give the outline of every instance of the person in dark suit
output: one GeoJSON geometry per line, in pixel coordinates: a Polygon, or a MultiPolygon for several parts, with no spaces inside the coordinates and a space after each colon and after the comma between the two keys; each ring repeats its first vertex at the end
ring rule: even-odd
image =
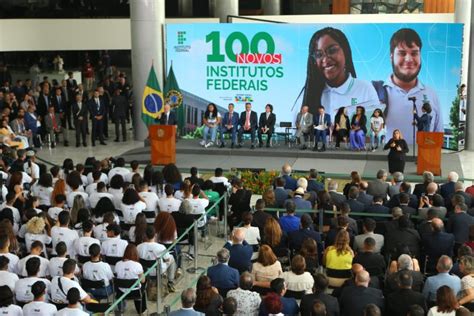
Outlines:
{"type": "Polygon", "coordinates": [[[455,192],[449,196],[449,197],[446,204],[445,204],[447,209],[450,213],[452,212],[454,208],[453,201],[455,199],[460,199],[462,196],[462,199],[467,206],[469,208],[474,206],[472,196],[468,193],[464,192],[463,183],[458,181],[455,185],[455,192]]]}
{"type": "MultiPolygon", "coordinates": [[[[63,95],[62,94],[62,89],[59,87],[55,89],[55,94],[51,99],[51,105],[54,106],[55,113],[56,113],[58,117],[61,121],[61,125],[65,128],[66,120],[65,114],[66,108],[66,101],[63,95]]],[[[48,107],[48,111],[49,113],[49,109],[48,107]]]]}
{"type": "Polygon", "coordinates": [[[385,235],[385,252],[391,254],[394,259],[396,255],[396,250],[398,246],[403,244],[408,246],[411,254],[415,257],[420,257],[420,248],[421,239],[418,232],[414,229],[410,227],[410,221],[408,216],[404,215],[398,218],[398,227],[388,230],[385,235]]]}
{"type": "Polygon", "coordinates": [[[171,111],[171,108],[169,104],[165,104],[164,107],[164,111],[158,117],[158,121],[160,125],[176,125],[178,124],[176,115],[175,113],[171,111]]]}
{"type": "Polygon", "coordinates": [[[326,316],[339,316],[340,312],[339,307],[339,303],[335,297],[325,293],[329,284],[327,277],[323,274],[319,273],[314,276],[313,294],[305,294],[301,300],[300,307],[300,312],[302,316],[312,316],[312,311],[313,305],[315,300],[320,300],[325,304],[326,308],[326,316]]]}
{"type": "Polygon", "coordinates": [[[388,156],[388,160],[389,172],[393,174],[393,173],[398,171],[399,172],[404,173],[406,155],[409,151],[408,145],[402,136],[400,130],[394,129],[392,138],[388,141],[384,147],[384,150],[390,150],[388,156]]]}
{"type": "Polygon", "coordinates": [[[293,201],[295,205],[295,209],[302,209],[307,210],[312,208],[311,202],[307,200],[304,199],[305,192],[304,192],[303,188],[299,187],[294,191],[293,196],[292,198],[287,199],[284,203],[285,206],[288,201],[293,201]]]}
{"type": "Polygon", "coordinates": [[[338,186],[338,182],[334,180],[330,180],[328,184],[328,192],[331,198],[332,203],[338,207],[342,207],[340,206],[345,203],[347,199],[346,198],[344,195],[338,192],[337,193],[338,186]]]}
{"type": "Polygon", "coordinates": [[[92,129],[91,138],[92,146],[95,146],[96,139],[99,138],[100,144],[105,145],[104,138],[104,132],[103,130],[104,126],[105,104],[100,100],[99,91],[97,88],[94,92],[93,98],[89,100],[88,104],[88,108],[90,115],[92,119],[92,129]]]}
{"type": "MultiPolygon", "coordinates": [[[[227,290],[234,289],[238,288],[239,284],[239,274],[238,270],[231,267],[227,265],[228,260],[229,262],[230,253],[228,249],[224,248],[217,252],[217,264],[208,268],[207,272],[207,276],[211,279],[211,284],[215,287],[220,290],[227,290]]],[[[225,296],[225,293],[219,293],[223,296],[225,296]]]]}
{"type": "Polygon", "coordinates": [[[232,193],[229,198],[228,204],[232,205],[231,206],[231,213],[228,218],[228,223],[231,230],[234,226],[241,222],[242,218],[242,214],[250,211],[250,203],[252,192],[244,188],[241,182],[238,180],[233,183],[232,189],[232,193]]]}
{"type": "Polygon", "coordinates": [[[284,188],[292,191],[296,190],[297,186],[297,180],[295,179],[291,176],[292,170],[291,166],[287,163],[285,163],[282,167],[281,176],[285,181],[285,183],[284,188]]]}
{"type": "Polygon", "coordinates": [[[444,232],[444,225],[442,220],[438,218],[433,218],[431,221],[432,233],[426,234],[422,236],[422,242],[424,253],[428,257],[427,266],[426,268],[428,272],[434,272],[438,260],[442,255],[446,255],[453,258],[454,252],[454,235],[444,232]]]}
{"type": "Polygon", "coordinates": [[[368,184],[367,193],[375,197],[376,196],[381,196],[385,202],[387,199],[389,185],[386,181],[387,177],[387,171],[383,169],[381,169],[377,172],[376,179],[374,180],[369,182],[368,184]]]}
{"type": "Polygon", "coordinates": [[[381,277],[385,274],[386,264],[384,258],[380,253],[374,253],[376,243],[375,239],[371,237],[367,237],[363,243],[363,247],[362,251],[358,252],[354,258],[352,262],[353,264],[357,263],[362,265],[369,273],[372,276],[381,277]]]}
{"type": "Polygon", "coordinates": [[[47,132],[50,136],[51,147],[54,148],[56,145],[56,141],[60,138],[57,136],[61,133],[63,134],[64,144],[65,147],[69,146],[68,141],[67,134],[61,120],[59,115],[55,112],[55,108],[52,104],[49,109],[49,113],[44,117],[44,126],[47,132]]]}
{"type": "Polygon", "coordinates": [[[447,182],[444,184],[440,186],[440,193],[442,197],[443,197],[445,201],[445,205],[447,205],[447,202],[450,196],[450,195],[454,194],[455,190],[455,185],[458,180],[459,177],[457,173],[453,171],[452,171],[448,173],[447,182]]]}
{"type": "Polygon", "coordinates": [[[312,151],[321,151],[322,152],[326,150],[326,144],[327,132],[331,125],[331,118],[329,114],[325,113],[325,109],[322,105],[318,107],[318,114],[313,116],[313,120],[315,139],[315,144],[312,151]],[[321,138],[322,147],[318,150],[318,143],[321,138]]]}
{"type": "Polygon", "coordinates": [[[358,193],[357,201],[361,202],[366,208],[372,204],[373,200],[374,197],[371,195],[366,193],[368,187],[368,183],[365,181],[361,181],[359,184],[359,195],[358,193]]]}
{"type": "Polygon", "coordinates": [[[420,293],[412,290],[413,278],[411,274],[405,270],[398,273],[398,279],[399,289],[387,296],[386,301],[386,314],[390,316],[406,316],[410,306],[415,305],[420,305],[426,313],[427,308],[424,296],[420,293]]]}
{"type": "Polygon", "coordinates": [[[308,238],[312,239],[316,241],[318,245],[318,253],[322,253],[321,234],[313,229],[313,223],[309,214],[306,213],[302,215],[300,222],[300,229],[296,231],[293,231],[288,234],[289,248],[295,251],[299,251],[304,240],[308,238]]]}
{"type": "Polygon", "coordinates": [[[234,104],[229,102],[228,109],[229,111],[223,115],[223,117],[221,120],[221,124],[219,128],[220,134],[220,139],[221,141],[220,148],[225,148],[224,133],[231,133],[231,148],[234,148],[234,146],[237,141],[237,130],[239,123],[239,117],[238,113],[234,112],[234,104]]]}
{"type": "Polygon", "coordinates": [[[42,117],[47,114],[48,110],[49,107],[51,103],[51,99],[49,85],[44,85],[38,99],[37,105],[36,112],[38,116],[42,117]]]}
{"type": "Polygon", "coordinates": [[[266,204],[265,206],[265,201],[262,199],[258,199],[256,202],[255,207],[255,211],[253,214],[252,226],[254,226],[258,227],[260,232],[260,236],[263,236],[264,232],[264,227],[266,222],[272,215],[269,214],[264,211],[266,204]]]}
{"type": "Polygon", "coordinates": [[[454,234],[455,243],[459,245],[464,243],[469,240],[469,226],[474,224],[474,218],[466,213],[467,209],[467,205],[463,203],[455,205],[454,209],[454,213],[449,218],[446,228],[446,232],[454,234]]]}
{"type": "Polygon", "coordinates": [[[421,198],[422,194],[425,193],[426,193],[426,189],[429,183],[434,182],[434,176],[432,172],[428,171],[424,171],[422,177],[423,175],[423,183],[416,184],[414,188],[413,193],[415,195],[419,198],[421,198]]]}
{"type": "Polygon", "coordinates": [[[310,169],[309,175],[308,178],[308,183],[307,190],[308,192],[313,191],[317,193],[324,190],[324,184],[320,182],[317,180],[318,176],[318,172],[314,169],[310,169]]]}
{"type": "Polygon", "coordinates": [[[421,109],[423,113],[422,116],[418,116],[418,112],[415,108],[413,112],[414,114],[414,118],[416,122],[418,132],[419,131],[429,132],[432,118],[430,114],[432,110],[430,103],[426,102],[422,105],[421,109]]]}
{"type": "Polygon", "coordinates": [[[75,97],[75,101],[72,105],[71,109],[75,128],[76,147],[80,147],[80,140],[82,136],[82,143],[84,147],[87,147],[86,137],[87,131],[88,119],[87,121],[88,110],[86,105],[82,101],[82,95],[78,93],[75,97]]]}
{"type": "Polygon", "coordinates": [[[41,124],[38,118],[38,114],[34,112],[36,108],[33,104],[28,106],[28,110],[26,113],[24,118],[25,126],[27,130],[31,131],[32,136],[35,148],[36,147],[40,147],[41,143],[37,136],[41,133],[41,124]]]}
{"type": "Polygon", "coordinates": [[[359,213],[365,211],[365,205],[357,200],[359,194],[359,190],[357,187],[353,186],[354,187],[351,187],[349,191],[347,203],[350,207],[351,212],[355,212],[359,213]]]}
{"type": "Polygon", "coordinates": [[[258,133],[259,147],[263,147],[262,134],[266,134],[267,136],[266,147],[270,147],[270,143],[274,130],[274,128],[276,120],[276,116],[273,112],[273,107],[270,103],[265,106],[265,112],[260,114],[258,133]]]}
{"type": "Polygon", "coordinates": [[[118,89],[114,89],[114,95],[111,101],[111,107],[113,108],[112,117],[115,124],[115,129],[116,137],[114,141],[119,142],[120,126],[122,130],[122,137],[123,141],[126,141],[126,118],[129,104],[127,98],[120,93],[122,92],[118,89]]]}
{"type": "Polygon", "coordinates": [[[369,273],[366,271],[361,271],[356,275],[355,282],[355,286],[347,287],[342,291],[340,299],[341,313],[342,316],[363,316],[365,306],[369,304],[374,304],[384,311],[384,298],[381,290],[369,287],[370,277],[369,273]]]}
{"type": "Polygon", "coordinates": [[[285,187],[286,181],[283,177],[278,177],[275,181],[275,187],[274,191],[276,204],[276,207],[281,208],[285,207],[284,206],[285,201],[289,198],[291,191],[290,189],[286,189],[285,187]]]}
{"type": "Polygon", "coordinates": [[[66,109],[66,117],[68,126],[70,130],[73,129],[71,122],[72,105],[75,101],[75,97],[76,91],[78,87],[77,81],[73,78],[73,72],[68,72],[68,79],[66,80],[66,84],[68,96],[69,101],[70,99],[70,104],[67,104],[66,109]]]}
{"type": "MultiPolygon", "coordinates": [[[[373,199],[373,203],[369,206],[367,207],[365,211],[366,213],[375,214],[390,214],[390,209],[387,207],[383,205],[383,198],[380,196],[375,196],[373,199]]],[[[375,217],[376,222],[377,221],[382,221],[387,219],[388,218],[379,217],[375,217]]]]}
{"type": "MultiPolygon", "coordinates": [[[[284,297],[287,290],[287,286],[283,278],[275,278],[270,283],[270,287],[272,291],[278,295],[281,302],[282,306],[281,314],[286,315],[299,315],[299,307],[297,302],[295,298],[291,297],[284,297]]],[[[269,315],[269,313],[265,303],[262,298],[259,310],[259,315],[269,315]]]]}
{"type": "Polygon", "coordinates": [[[255,143],[255,133],[257,130],[258,123],[257,118],[257,113],[251,110],[251,103],[245,103],[245,111],[241,112],[239,122],[240,127],[238,131],[238,144],[239,142],[238,148],[242,148],[242,137],[244,133],[251,133],[251,149],[255,148],[254,141],[255,143]]]}
{"type": "Polygon", "coordinates": [[[410,184],[406,182],[402,182],[400,185],[399,189],[399,193],[396,194],[392,196],[392,197],[386,204],[387,207],[392,208],[396,206],[400,206],[400,198],[403,194],[407,196],[408,198],[408,202],[403,202],[405,203],[412,208],[417,209],[419,206],[419,201],[417,196],[413,194],[410,194],[411,190],[411,186],[410,184]]]}
{"type": "Polygon", "coordinates": [[[236,228],[233,232],[232,237],[232,241],[225,244],[224,248],[228,249],[230,253],[229,263],[228,261],[229,266],[238,270],[240,274],[246,271],[250,271],[252,263],[251,262],[251,258],[253,254],[253,247],[245,241],[245,228],[236,228]]]}
{"type": "Polygon", "coordinates": [[[97,88],[99,92],[99,96],[100,102],[104,105],[103,126],[103,133],[105,138],[108,139],[109,136],[108,131],[109,112],[111,99],[109,94],[105,90],[103,86],[99,85],[97,88]]]}

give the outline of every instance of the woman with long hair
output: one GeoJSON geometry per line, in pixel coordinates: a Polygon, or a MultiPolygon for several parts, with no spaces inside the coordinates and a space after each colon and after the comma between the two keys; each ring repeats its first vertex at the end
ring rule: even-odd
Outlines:
{"type": "Polygon", "coordinates": [[[107,197],[102,197],[98,202],[92,212],[93,217],[92,218],[92,219],[95,225],[100,224],[103,222],[103,218],[105,214],[109,212],[115,215],[117,224],[119,222],[119,218],[115,214],[115,207],[112,201],[112,200],[107,197]]]}
{"type": "Polygon", "coordinates": [[[213,103],[209,103],[204,114],[203,119],[203,123],[204,127],[203,132],[203,139],[200,143],[200,145],[206,148],[212,146],[216,142],[217,130],[221,120],[221,114],[217,110],[217,106],[213,103]],[[211,134],[210,138],[210,142],[207,142],[208,137],[209,133],[211,134]]]}
{"type": "Polygon", "coordinates": [[[335,239],[334,245],[327,247],[323,256],[323,263],[326,267],[327,274],[330,286],[336,287],[340,287],[345,281],[351,277],[352,262],[354,255],[354,253],[349,245],[350,241],[349,233],[343,229],[338,232],[335,239]]]}
{"type": "Polygon", "coordinates": [[[336,143],[335,147],[340,149],[340,142],[343,141],[346,143],[346,148],[347,146],[350,127],[350,121],[349,117],[347,113],[347,108],[345,107],[340,107],[337,112],[335,116],[334,124],[334,128],[336,139],[336,143]]]}
{"type": "Polygon", "coordinates": [[[459,305],[463,305],[467,303],[474,303],[474,256],[463,256],[459,262],[459,266],[460,270],[463,275],[461,282],[461,291],[459,297],[460,297],[459,301],[459,305]]]}
{"type": "Polygon", "coordinates": [[[146,241],[146,232],[147,224],[146,217],[144,213],[138,213],[136,216],[135,222],[134,226],[131,227],[129,231],[129,240],[134,243],[138,246],[142,242],[146,241]]]}
{"type": "Polygon", "coordinates": [[[381,109],[377,108],[378,109],[375,109],[371,117],[370,122],[370,129],[371,147],[372,151],[375,151],[382,143],[382,137],[384,136],[385,122],[383,113],[381,109]],[[375,140],[377,140],[377,145],[375,144],[375,140]]]}
{"type": "Polygon", "coordinates": [[[174,197],[182,201],[186,199],[192,198],[192,191],[191,193],[192,184],[190,180],[186,179],[181,184],[181,186],[179,190],[178,190],[174,193],[174,197]]]}
{"type": "Polygon", "coordinates": [[[121,209],[121,203],[123,196],[123,191],[124,181],[123,177],[119,174],[115,174],[110,180],[110,187],[107,192],[113,195],[113,201],[114,205],[117,210],[121,209]]]}
{"type": "Polygon", "coordinates": [[[148,164],[147,164],[144,169],[143,174],[143,179],[147,182],[148,186],[152,186],[152,176],[154,171],[153,166],[154,165],[148,164]]]}
{"type": "Polygon", "coordinates": [[[349,138],[351,149],[356,151],[365,150],[365,137],[367,133],[367,129],[366,125],[367,123],[367,119],[365,113],[365,108],[362,106],[356,106],[356,113],[352,116],[351,123],[351,129],[349,134],[349,138]]]}
{"type": "Polygon", "coordinates": [[[179,170],[175,164],[171,163],[163,167],[162,171],[165,183],[173,185],[174,190],[179,190],[182,180],[182,176],[179,170]]]}
{"type": "Polygon", "coordinates": [[[270,288],[270,282],[274,279],[280,277],[283,273],[280,261],[278,261],[276,256],[269,245],[263,244],[260,248],[258,254],[257,260],[252,266],[252,274],[254,281],[254,286],[266,288],[270,288]]]}
{"type": "Polygon", "coordinates": [[[304,91],[303,104],[309,106],[309,112],[315,115],[319,106],[323,105],[332,117],[337,107],[344,105],[348,106],[353,104],[353,100],[356,99],[358,103],[379,104],[379,99],[375,89],[370,82],[358,79],[356,73],[352,57],[352,53],[348,39],[341,30],[330,27],[326,27],[314,33],[309,43],[309,47],[307,63],[307,76],[304,91]],[[337,93],[332,90],[337,89],[337,93]]]}
{"type": "Polygon", "coordinates": [[[459,307],[459,305],[454,292],[448,285],[443,285],[437,289],[436,294],[436,306],[431,307],[428,312],[427,316],[456,316],[456,311],[459,307]]]}
{"type": "Polygon", "coordinates": [[[72,224],[76,224],[78,221],[77,216],[80,209],[86,208],[86,204],[82,195],[76,195],[74,198],[72,207],[70,211],[71,217],[71,222],[72,224]]]}
{"type": "Polygon", "coordinates": [[[194,307],[195,310],[202,313],[205,313],[206,316],[211,315],[215,316],[220,315],[219,308],[223,302],[223,298],[219,294],[217,289],[211,285],[211,281],[209,277],[203,274],[197,281],[196,290],[196,301],[194,307]]]}
{"type": "MultiPolygon", "coordinates": [[[[176,223],[174,219],[170,213],[166,212],[160,212],[155,219],[154,226],[157,238],[157,242],[163,244],[167,248],[178,238],[177,231],[176,223]]],[[[181,275],[181,260],[180,256],[181,250],[179,246],[180,245],[176,245],[174,251],[172,251],[172,254],[178,267],[177,274],[181,275]]]]}
{"type": "Polygon", "coordinates": [[[311,238],[306,238],[303,242],[301,246],[300,253],[299,251],[300,255],[304,257],[306,261],[306,271],[310,272],[311,274],[315,273],[316,269],[319,267],[318,258],[318,249],[317,244],[315,240],[311,238]]]}
{"type": "Polygon", "coordinates": [[[58,179],[55,184],[53,190],[51,194],[51,200],[54,201],[56,200],[56,196],[60,194],[66,196],[66,181],[63,179],[58,179]]]}
{"type": "Polygon", "coordinates": [[[15,233],[13,227],[12,221],[8,219],[2,219],[4,220],[0,220],[0,235],[4,235],[8,236],[9,242],[9,252],[11,253],[18,254],[20,250],[20,246],[15,233]]]}
{"type": "Polygon", "coordinates": [[[66,178],[69,174],[70,172],[74,171],[74,163],[72,159],[68,158],[67,158],[63,161],[62,170],[62,178],[66,178]]]}
{"type": "Polygon", "coordinates": [[[262,199],[263,199],[267,208],[276,208],[277,206],[276,197],[273,188],[268,188],[262,195],[262,199]]]}
{"type": "Polygon", "coordinates": [[[51,197],[53,190],[53,180],[51,174],[47,173],[43,173],[39,178],[38,182],[33,185],[31,191],[32,195],[39,198],[39,204],[42,209],[48,209],[52,205],[51,201],[51,197]]]}
{"type": "Polygon", "coordinates": [[[408,146],[401,133],[400,129],[394,129],[392,138],[388,141],[384,147],[384,150],[390,150],[388,156],[389,172],[393,174],[393,173],[398,171],[399,172],[404,173],[406,155],[409,151],[408,146]]]}
{"type": "Polygon", "coordinates": [[[166,195],[164,191],[164,177],[162,172],[158,170],[156,170],[152,173],[150,190],[158,195],[159,198],[166,197],[166,195]]]}
{"type": "Polygon", "coordinates": [[[123,221],[127,224],[134,224],[137,214],[146,211],[146,204],[141,199],[137,191],[129,187],[124,193],[121,203],[121,209],[123,216],[123,221]]]}
{"type": "Polygon", "coordinates": [[[356,171],[352,171],[351,174],[351,182],[347,183],[346,184],[343,189],[343,193],[346,197],[347,198],[351,187],[356,187],[358,188],[360,183],[362,180],[360,174],[356,171]]]}
{"type": "Polygon", "coordinates": [[[277,220],[273,217],[269,217],[266,221],[264,228],[264,235],[262,239],[262,244],[266,244],[270,246],[273,250],[277,257],[283,257],[287,255],[287,236],[282,230],[280,225],[277,220]]]}

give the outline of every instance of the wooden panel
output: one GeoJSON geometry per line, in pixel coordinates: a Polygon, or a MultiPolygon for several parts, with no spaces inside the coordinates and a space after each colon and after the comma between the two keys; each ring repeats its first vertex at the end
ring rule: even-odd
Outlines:
{"type": "Polygon", "coordinates": [[[332,14],[349,14],[350,12],[350,0],[333,0],[332,3],[332,14]]]}
{"type": "Polygon", "coordinates": [[[454,13],[455,4],[455,0],[424,0],[424,13],[454,13]]]}

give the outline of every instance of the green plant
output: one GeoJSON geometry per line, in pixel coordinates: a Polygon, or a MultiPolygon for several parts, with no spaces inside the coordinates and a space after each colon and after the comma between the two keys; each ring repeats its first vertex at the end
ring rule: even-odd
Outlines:
{"type": "MultiPolygon", "coordinates": [[[[459,127],[459,123],[460,101],[460,93],[457,93],[455,98],[452,103],[452,106],[450,110],[450,125],[452,129],[452,133],[453,137],[451,139],[449,145],[448,143],[448,148],[451,149],[457,150],[459,142],[458,144],[460,134],[459,127]]],[[[457,85],[457,89],[459,92],[459,85],[457,85]]]]}

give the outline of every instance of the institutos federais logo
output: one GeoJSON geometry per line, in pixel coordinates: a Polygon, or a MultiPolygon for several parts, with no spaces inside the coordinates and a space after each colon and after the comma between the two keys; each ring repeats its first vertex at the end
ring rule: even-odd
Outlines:
{"type": "Polygon", "coordinates": [[[176,40],[178,45],[174,46],[175,52],[189,52],[191,48],[191,46],[189,45],[187,45],[187,40],[186,31],[178,31],[176,40]]]}
{"type": "MultiPolygon", "coordinates": [[[[223,90],[244,91],[248,93],[254,91],[267,91],[272,79],[282,79],[284,75],[283,62],[283,55],[278,51],[273,38],[268,32],[258,32],[249,39],[246,34],[239,32],[232,32],[222,41],[221,35],[219,31],[213,31],[206,35],[206,42],[209,46],[207,57],[206,76],[206,86],[207,90],[223,90]]],[[[251,94],[247,96],[251,98],[251,94]]]]}

